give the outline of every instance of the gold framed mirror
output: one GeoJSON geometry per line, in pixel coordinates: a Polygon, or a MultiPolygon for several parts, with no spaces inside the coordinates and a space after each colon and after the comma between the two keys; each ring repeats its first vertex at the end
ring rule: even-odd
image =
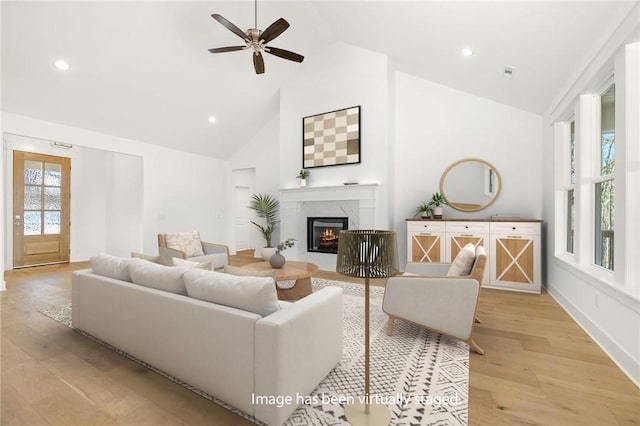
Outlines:
{"type": "Polygon", "coordinates": [[[460,211],[473,212],[485,209],[495,201],[500,193],[502,184],[500,175],[494,166],[485,160],[474,158],[466,158],[458,161],[450,165],[443,173],[440,182],[440,191],[450,207],[460,211]]]}

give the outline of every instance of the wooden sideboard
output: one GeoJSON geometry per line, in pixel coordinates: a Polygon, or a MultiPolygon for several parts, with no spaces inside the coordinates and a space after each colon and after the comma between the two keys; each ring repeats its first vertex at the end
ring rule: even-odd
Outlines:
{"type": "Polygon", "coordinates": [[[407,258],[409,262],[451,262],[466,243],[484,246],[488,256],[489,268],[486,269],[482,285],[484,287],[540,294],[541,288],[541,220],[514,219],[502,220],[482,220],[454,219],[439,220],[421,219],[407,219],[407,258]]]}

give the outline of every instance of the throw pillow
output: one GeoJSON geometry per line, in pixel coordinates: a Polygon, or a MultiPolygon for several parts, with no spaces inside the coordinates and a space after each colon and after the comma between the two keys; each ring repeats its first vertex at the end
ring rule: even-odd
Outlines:
{"type": "Polygon", "coordinates": [[[185,252],[187,258],[204,255],[199,233],[196,231],[189,231],[187,232],[165,233],[165,242],[167,247],[185,252]]]}
{"type": "Polygon", "coordinates": [[[447,276],[464,276],[469,275],[472,267],[475,260],[475,247],[472,243],[468,243],[462,248],[452,263],[447,273],[447,276]]]}
{"type": "Polygon", "coordinates": [[[214,271],[207,271],[191,269],[184,274],[184,278],[188,296],[197,299],[228,306],[266,316],[280,309],[277,297],[276,287],[272,278],[266,277],[235,276],[214,271]]]}
{"type": "Polygon", "coordinates": [[[147,255],[143,253],[135,252],[131,252],[131,257],[134,258],[138,258],[159,264],[162,264],[161,256],[157,256],[147,255]]]}
{"type": "Polygon", "coordinates": [[[266,271],[252,271],[242,268],[229,265],[224,265],[224,271],[225,273],[237,276],[243,276],[266,277],[272,277],[275,281],[275,271],[270,270],[266,271]]]}
{"type": "Polygon", "coordinates": [[[126,258],[123,258],[106,254],[101,254],[91,257],[90,261],[93,273],[103,276],[124,281],[131,282],[129,267],[131,260],[126,258]]]}
{"type": "Polygon", "coordinates": [[[183,295],[187,294],[183,277],[188,268],[180,267],[170,267],[153,263],[140,259],[132,259],[129,269],[131,276],[131,281],[136,284],[169,292],[183,295]]]}
{"type": "Polygon", "coordinates": [[[208,270],[212,270],[212,262],[199,262],[191,261],[173,257],[172,262],[173,266],[181,266],[189,268],[194,268],[208,270]]]}

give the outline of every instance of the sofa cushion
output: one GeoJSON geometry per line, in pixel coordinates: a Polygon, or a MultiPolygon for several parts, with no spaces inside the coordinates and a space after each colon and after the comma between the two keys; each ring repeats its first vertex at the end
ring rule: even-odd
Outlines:
{"type": "Polygon", "coordinates": [[[165,242],[167,247],[185,252],[187,258],[204,255],[199,232],[195,231],[186,231],[188,232],[165,233],[165,242]]]}
{"type": "Polygon", "coordinates": [[[275,271],[271,270],[265,271],[252,271],[239,267],[228,265],[224,265],[224,271],[225,273],[237,276],[243,276],[266,277],[270,277],[275,279],[275,271]]]}
{"type": "Polygon", "coordinates": [[[132,259],[129,269],[131,276],[131,281],[136,284],[169,292],[183,295],[187,294],[183,277],[184,273],[190,268],[180,267],[170,267],[153,263],[140,259],[132,259]]]}
{"type": "Polygon", "coordinates": [[[182,259],[174,257],[172,261],[173,266],[180,266],[190,268],[194,268],[208,270],[212,270],[212,262],[199,262],[182,259]]]}
{"type": "Polygon", "coordinates": [[[214,254],[207,254],[200,256],[196,256],[189,258],[190,261],[201,262],[199,263],[206,262],[211,262],[212,266],[212,269],[222,268],[228,262],[228,258],[226,253],[218,253],[214,254]]]}
{"type": "Polygon", "coordinates": [[[124,258],[106,254],[100,254],[90,258],[90,260],[93,273],[103,276],[124,281],[131,282],[131,278],[129,268],[131,261],[131,259],[124,258]]]}
{"type": "Polygon", "coordinates": [[[235,276],[219,272],[190,269],[183,275],[188,295],[194,298],[233,307],[264,316],[268,315],[280,309],[274,279],[266,277],[235,276]]]}
{"type": "Polygon", "coordinates": [[[447,273],[447,276],[464,276],[469,275],[475,259],[475,247],[472,243],[468,243],[461,249],[452,263],[447,273]]]}

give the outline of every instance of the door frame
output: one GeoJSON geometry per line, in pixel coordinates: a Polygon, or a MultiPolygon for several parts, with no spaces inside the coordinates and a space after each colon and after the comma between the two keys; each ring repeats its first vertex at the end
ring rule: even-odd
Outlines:
{"type": "Polygon", "coordinates": [[[13,196],[13,200],[10,215],[10,227],[12,234],[12,265],[13,269],[50,264],[68,263],[70,259],[70,225],[71,207],[70,203],[71,185],[71,158],[63,156],[17,150],[13,150],[12,161],[12,180],[11,184],[13,196]],[[42,261],[35,260],[26,264],[16,265],[21,257],[18,253],[24,249],[24,211],[19,209],[22,213],[18,219],[16,206],[23,204],[24,196],[24,191],[16,191],[16,184],[23,181],[23,169],[18,170],[15,166],[19,156],[23,156],[22,161],[32,160],[45,162],[49,159],[58,159],[50,162],[62,164],[61,204],[62,202],[60,225],[60,233],[50,235],[60,235],[59,238],[50,237],[45,239],[59,241],[58,260],[47,259],[44,255],[42,261]],[[20,226],[22,232],[16,233],[16,226],[20,226]]]}

